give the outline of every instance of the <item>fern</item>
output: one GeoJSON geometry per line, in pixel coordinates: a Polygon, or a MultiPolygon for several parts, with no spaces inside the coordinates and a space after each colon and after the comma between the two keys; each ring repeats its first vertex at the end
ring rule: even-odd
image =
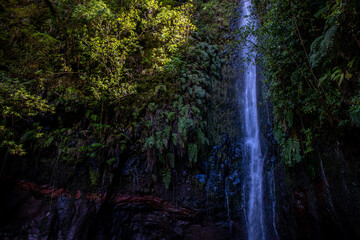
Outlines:
{"type": "Polygon", "coordinates": [[[199,86],[195,86],[195,92],[199,98],[204,98],[206,93],[206,92],[203,88],[199,86]]]}
{"type": "Polygon", "coordinates": [[[317,67],[318,65],[324,57],[328,54],[332,47],[334,43],[335,37],[338,27],[339,26],[335,25],[329,28],[328,28],[326,32],[321,36],[314,40],[314,41],[311,46],[310,61],[312,67],[317,67]]]}
{"type": "Polygon", "coordinates": [[[96,185],[97,182],[99,178],[99,172],[96,170],[91,169],[89,170],[90,180],[92,185],[96,185]]]}
{"type": "Polygon", "coordinates": [[[197,162],[197,158],[198,152],[197,145],[195,144],[189,144],[188,147],[188,152],[189,160],[190,164],[195,163],[197,162]]]}
{"type": "Polygon", "coordinates": [[[300,144],[299,140],[295,137],[291,137],[293,138],[289,138],[286,142],[283,149],[283,159],[286,165],[292,166],[297,163],[301,161],[302,158],[300,152],[300,144]]]}
{"type": "Polygon", "coordinates": [[[307,130],[302,130],[302,131],[305,135],[305,147],[304,154],[306,154],[312,152],[313,150],[312,144],[313,140],[313,135],[311,130],[309,129],[305,129],[307,130]]]}
{"type": "Polygon", "coordinates": [[[178,132],[185,140],[187,136],[187,125],[186,120],[188,119],[184,118],[180,118],[178,122],[178,132]]]}
{"type": "Polygon", "coordinates": [[[203,61],[208,61],[210,58],[207,52],[203,50],[199,50],[198,52],[200,56],[203,61]]]}
{"type": "Polygon", "coordinates": [[[156,142],[155,143],[155,139],[154,136],[150,136],[150,137],[146,139],[144,146],[144,148],[150,148],[150,149],[154,147],[156,142]]]}
{"type": "Polygon", "coordinates": [[[352,119],[355,124],[360,125],[360,109],[359,107],[356,109],[351,109],[350,114],[350,115],[352,119]]]}
{"type": "Polygon", "coordinates": [[[335,26],[330,27],[326,32],[322,41],[320,45],[320,51],[325,52],[327,53],[329,50],[333,45],[338,26],[337,25],[333,25],[335,26]]]}
{"type": "Polygon", "coordinates": [[[167,119],[168,121],[172,121],[175,119],[176,113],[174,112],[169,111],[171,112],[167,112],[167,119]]]}
{"type": "Polygon", "coordinates": [[[285,111],[285,114],[287,125],[290,129],[291,128],[293,124],[293,113],[292,108],[291,110],[285,111]]]}
{"type": "Polygon", "coordinates": [[[192,128],[195,125],[194,120],[193,120],[189,118],[181,117],[178,122],[178,132],[181,137],[186,141],[187,137],[188,129],[192,128]]]}
{"type": "Polygon", "coordinates": [[[172,137],[173,144],[177,144],[178,138],[178,136],[175,132],[174,134],[173,132],[172,137]]]}
{"type": "Polygon", "coordinates": [[[282,149],[284,147],[285,143],[285,133],[283,129],[277,124],[276,124],[274,128],[274,135],[277,142],[278,142],[282,149]]]}
{"type": "Polygon", "coordinates": [[[208,137],[207,139],[205,135],[201,130],[201,128],[198,128],[197,133],[199,141],[200,139],[201,144],[205,144],[209,145],[209,142],[208,137]]]}
{"type": "Polygon", "coordinates": [[[168,153],[167,156],[170,167],[173,168],[175,167],[175,158],[174,154],[170,153],[168,153]]]}
{"type": "Polygon", "coordinates": [[[350,113],[351,118],[355,124],[360,125],[360,93],[359,95],[353,98],[352,101],[353,105],[351,106],[349,111],[350,113]]]}
{"type": "Polygon", "coordinates": [[[324,36],[322,34],[321,36],[315,39],[311,45],[310,52],[311,55],[315,54],[320,45],[322,40],[323,40],[324,36]]]}
{"type": "Polygon", "coordinates": [[[169,168],[166,168],[161,170],[162,179],[166,189],[169,189],[169,187],[171,180],[171,172],[169,168]]]}

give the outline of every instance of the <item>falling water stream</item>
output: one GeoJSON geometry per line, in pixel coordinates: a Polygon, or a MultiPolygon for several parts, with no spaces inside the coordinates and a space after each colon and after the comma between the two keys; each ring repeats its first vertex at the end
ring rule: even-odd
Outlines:
{"type": "MultiPolygon", "coordinates": [[[[254,54],[251,50],[252,44],[256,42],[256,38],[252,35],[249,35],[246,40],[246,44],[243,48],[241,53],[243,58],[246,59],[244,66],[243,80],[240,101],[243,108],[244,130],[245,161],[247,166],[247,175],[245,179],[246,198],[245,203],[245,211],[247,234],[249,240],[254,240],[267,239],[265,226],[263,190],[263,175],[264,157],[262,153],[260,142],[260,130],[258,121],[257,98],[257,86],[256,82],[257,78],[257,74],[254,54]]],[[[247,0],[242,3],[242,15],[240,25],[240,27],[245,27],[250,25],[250,11],[251,1],[247,0]]]]}

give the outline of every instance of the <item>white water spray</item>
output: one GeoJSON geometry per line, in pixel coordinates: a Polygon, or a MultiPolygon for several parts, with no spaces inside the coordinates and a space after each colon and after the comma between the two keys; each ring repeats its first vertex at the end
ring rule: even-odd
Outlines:
{"type": "MultiPolygon", "coordinates": [[[[255,43],[256,39],[253,35],[249,35],[246,40],[247,42],[242,51],[242,55],[246,60],[244,64],[244,72],[242,93],[241,100],[243,108],[244,129],[245,145],[245,160],[248,168],[245,186],[246,191],[245,210],[247,229],[247,235],[249,240],[266,240],[266,233],[264,217],[263,190],[263,174],[264,158],[262,154],[260,142],[258,117],[257,102],[257,83],[256,85],[257,76],[255,60],[255,56],[251,51],[251,44],[255,43]]],[[[245,27],[250,25],[250,11],[251,1],[247,0],[243,2],[242,11],[242,15],[240,27],[245,27]]]]}

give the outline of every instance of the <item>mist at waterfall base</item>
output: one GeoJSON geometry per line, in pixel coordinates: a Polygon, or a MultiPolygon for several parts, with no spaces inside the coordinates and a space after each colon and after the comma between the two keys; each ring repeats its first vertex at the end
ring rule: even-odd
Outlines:
{"type": "MultiPolygon", "coordinates": [[[[244,220],[246,224],[246,231],[247,239],[251,240],[270,239],[277,239],[275,212],[275,200],[273,164],[275,158],[270,155],[266,145],[266,141],[262,141],[263,137],[262,128],[260,124],[272,124],[268,121],[260,121],[259,118],[269,119],[268,111],[260,111],[259,108],[260,101],[266,105],[266,102],[261,100],[261,78],[260,69],[256,63],[256,52],[253,51],[253,46],[256,42],[256,37],[250,34],[246,38],[245,43],[241,46],[238,52],[239,70],[239,76],[236,83],[237,87],[237,95],[240,112],[239,114],[241,125],[242,139],[241,137],[243,158],[241,173],[242,177],[242,201],[244,220]]],[[[239,21],[239,26],[240,30],[250,28],[256,24],[251,15],[251,0],[241,2],[241,15],[239,21]]]]}

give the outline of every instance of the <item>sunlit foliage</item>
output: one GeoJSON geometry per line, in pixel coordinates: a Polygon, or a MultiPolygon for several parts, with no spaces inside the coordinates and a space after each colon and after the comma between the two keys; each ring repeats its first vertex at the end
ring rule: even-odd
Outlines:
{"type": "Polygon", "coordinates": [[[206,120],[212,86],[220,82],[222,65],[221,50],[217,44],[223,41],[218,32],[226,32],[231,10],[225,8],[232,2],[207,1],[139,0],[115,1],[111,0],[69,1],[65,0],[21,1],[14,0],[1,3],[0,23],[2,27],[0,40],[1,48],[0,56],[1,64],[0,100],[1,120],[0,134],[2,138],[1,151],[23,156],[27,151],[29,160],[36,155],[54,167],[60,161],[70,167],[85,168],[88,181],[94,185],[111,181],[115,170],[123,164],[122,156],[130,152],[138,154],[143,161],[137,163],[137,167],[160,176],[166,187],[170,184],[172,171],[178,164],[194,167],[200,157],[200,149],[204,149],[210,142],[208,137],[210,130],[206,120]],[[219,12],[227,13],[226,17],[212,22],[213,17],[219,18],[219,12]]]}

